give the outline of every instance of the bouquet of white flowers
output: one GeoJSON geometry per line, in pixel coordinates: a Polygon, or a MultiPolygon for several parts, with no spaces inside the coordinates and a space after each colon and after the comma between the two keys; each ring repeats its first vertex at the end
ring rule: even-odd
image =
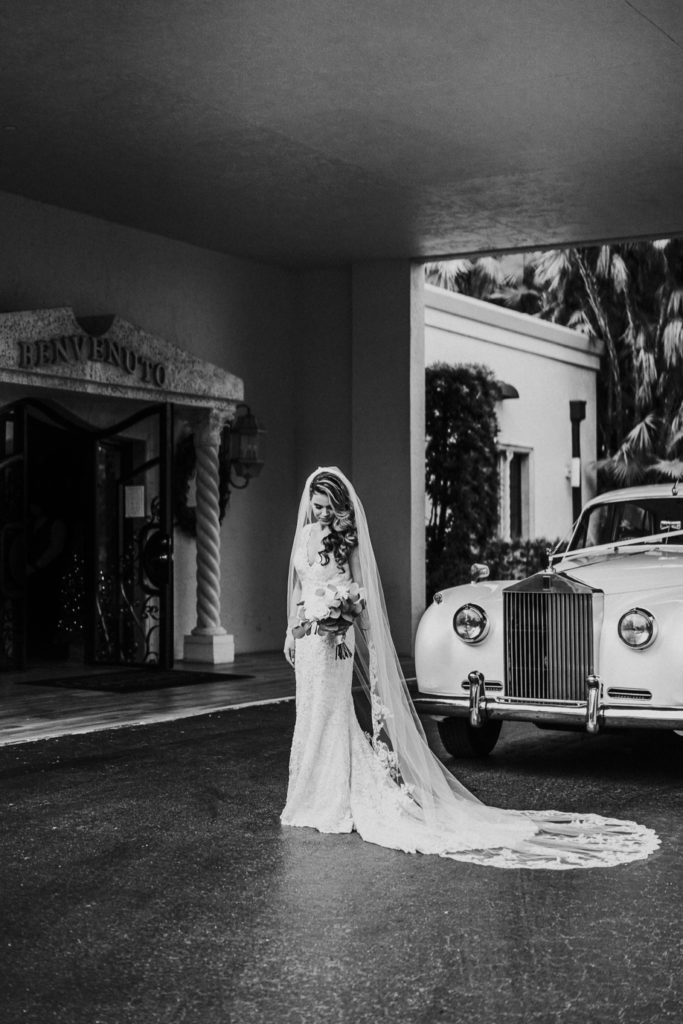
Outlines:
{"type": "Polygon", "coordinates": [[[362,613],[366,603],[365,590],[354,581],[346,583],[336,584],[331,582],[315,591],[313,597],[307,601],[298,602],[297,611],[298,621],[292,630],[293,636],[298,639],[313,633],[326,634],[335,637],[335,658],[340,659],[350,658],[351,652],[345,641],[346,633],[357,617],[362,613]]]}

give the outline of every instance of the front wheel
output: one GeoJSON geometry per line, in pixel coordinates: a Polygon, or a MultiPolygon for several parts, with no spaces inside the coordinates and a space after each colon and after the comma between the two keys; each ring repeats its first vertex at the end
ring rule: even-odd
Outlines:
{"type": "Polygon", "coordinates": [[[482,757],[488,755],[494,748],[498,740],[502,725],[501,721],[490,721],[485,723],[480,727],[472,727],[467,719],[453,717],[437,722],[438,729],[441,740],[448,753],[455,757],[462,758],[482,757]]]}

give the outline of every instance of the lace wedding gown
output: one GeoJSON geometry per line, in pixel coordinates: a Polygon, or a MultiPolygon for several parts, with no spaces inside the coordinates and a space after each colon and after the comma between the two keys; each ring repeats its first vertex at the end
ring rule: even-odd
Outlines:
{"type": "MultiPolygon", "coordinates": [[[[499,867],[562,869],[613,865],[647,857],[660,845],[655,832],[635,823],[596,816],[538,811],[509,811],[485,806],[463,788],[463,797],[448,795],[435,827],[401,777],[400,766],[383,730],[383,716],[387,713],[376,693],[372,691],[373,736],[363,731],[357,719],[352,698],[353,659],[335,660],[334,638],[314,633],[296,641],[296,722],[291,750],[287,802],[280,819],[284,825],[314,828],[325,833],[357,832],[366,841],[407,852],[419,852],[499,867]]],[[[307,549],[311,526],[302,527],[292,557],[304,602],[313,597],[315,590],[329,582],[339,583],[351,579],[348,566],[340,570],[332,557],[324,566],[318,554],[311,564],[307,549]]],[[[353,628],[347,633],[347,645],[354,650],[353,628]]],[[[373,652],[370,644],[371,678],[373,652]]]]}

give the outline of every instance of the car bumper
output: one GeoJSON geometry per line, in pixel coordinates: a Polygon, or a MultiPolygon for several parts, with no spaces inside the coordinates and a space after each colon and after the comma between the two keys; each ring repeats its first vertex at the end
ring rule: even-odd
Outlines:
{"type": "Polygon", "coordinates": [[[538,702],[507,699],[503,697],[479,696],[478,700],[466,697],[453,697],[437,694],[425,694],[418,692],[413,699],[417,713],[439,719],[454,717],[469,718],[474,726],[488,720],[523,721],[569,728],[584,727],[590,732],[597,732],[603,729],[650,729],[683,730],[683,708],[658,706],[616,706],[597,702],[592,707],[590,699],[584,702],[538,702]]]}

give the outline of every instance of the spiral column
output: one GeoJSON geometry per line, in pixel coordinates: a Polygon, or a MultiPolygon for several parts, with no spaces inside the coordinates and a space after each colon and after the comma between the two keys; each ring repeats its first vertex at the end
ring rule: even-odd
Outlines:
{"type": "Polygon", "coordinates": [[[185,637],[184,658],[188,661],[210,662],[214,664],[234,662],[234,638],[228,634],[221,624],[220,590],[221,568],[219,489],[219,452],[222,429],[226,421],[225,414],[212,409],[195,428],[196,472],[196,594],[197,622],[190,635],[185,637]]]}

